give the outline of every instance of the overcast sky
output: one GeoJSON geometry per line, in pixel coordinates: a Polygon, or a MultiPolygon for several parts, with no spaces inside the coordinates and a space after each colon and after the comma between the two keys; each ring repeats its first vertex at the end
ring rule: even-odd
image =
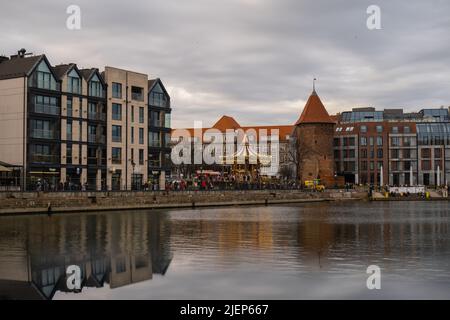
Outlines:
{"type": "Polygon", "coordinates": [[[372,106],[380,109],[402,107],[409,110],[450,105],[450,0],[371,1],[361,0],[165,0],[161,1],[63,0],[17,1],[2,1],[0,13],[0,54],[10,55],[22,47],[37,54],[45,53],[53,64],[75,62],[80,67],[97,67],[101,69],[106,65],[142,72],[162,79],[172,98],[173,114],[173,127],[193,126],[193,120],[203,120],[206,127],[210,125],[223,114],[234,116],[242,125],[263,124],[291,124],[296,121],[311,91],[313,77],[317,77],[317,92],[331,114],[358,106],[372,106]],[[72,3],[81,7],[81,30],[71,31],[66,28],[66,9],[72,3]],[[367,7],[376,3],[381,9],[381,30],[370,30],[366,27],[367,7]]]}

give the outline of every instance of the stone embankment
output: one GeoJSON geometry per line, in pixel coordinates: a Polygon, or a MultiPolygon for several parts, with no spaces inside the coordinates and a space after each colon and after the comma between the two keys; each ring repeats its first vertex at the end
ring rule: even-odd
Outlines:
{"type": "Polygon", "coordinates": [[[194,191],[160,192],[53,192],[0,192],[0,214],[14,214],[78,212],[89,211],[98,211],[131,209],[190,208],[212,206],[255,205],[264,205],[292,203],[367,199],[367,193],[363,192],[336,190],[330,190],[323,192],[305,192],[297,190],[244,190],[236,191],[194,191]]]}

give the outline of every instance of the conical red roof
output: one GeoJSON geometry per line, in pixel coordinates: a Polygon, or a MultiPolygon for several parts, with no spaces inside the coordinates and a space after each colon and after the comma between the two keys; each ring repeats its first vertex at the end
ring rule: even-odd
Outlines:
{"type": "Polygon", "coordinates": [[[319,97],[315,91],[313,91],[308,100],[299,119],[295,124],[296,125],[307,123],[335,123],[331,118],[328,113],[326,109],[322,103],[319,97]]]}

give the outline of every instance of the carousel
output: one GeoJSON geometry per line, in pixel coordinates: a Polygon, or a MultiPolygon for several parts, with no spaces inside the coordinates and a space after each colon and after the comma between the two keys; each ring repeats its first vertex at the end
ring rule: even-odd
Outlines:
{"type": "Polygon", "coordinates": [[[230,166],[231,175],[239,182],[245,181],[252,182],[257,182],[261,181],[261,168],[266,167],[271,165],[271,156],[266,154],[259,153],[257,149],[257,144],[250,144],[248,135],[244,134],[242,142],[234,153],[223,157],[223,164],[230,166]]]}

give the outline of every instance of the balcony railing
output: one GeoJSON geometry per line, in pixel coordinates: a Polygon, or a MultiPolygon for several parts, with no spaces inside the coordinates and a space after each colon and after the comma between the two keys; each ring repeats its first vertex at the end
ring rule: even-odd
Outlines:
{"type": "Polygon", "coordinates": [[[60,135],[56,132],[58,131],[50,130],[36,129],[32,129],[31,132],[31,136],[32,138],[51,139],[55,139],[60,135]]]}
{"type": "Polygon", "coordinates": [[[41,154],[31,154],[30,157],[31,162],[40,163],[59,163],[60,161],[60,156],[41,154]]]}
{"type": "Polygon", "coordinates": [[[149,141],[149,146],[152,147],[161,147],[161,141],[159,140],[155,141],[154,139],[153,141],[149,141]]]}
{"type": "Polygon", "coordinates": [[[163,121],[159,120],[150,119],[150,126],[153,127],[162,127],[164,126],[163,121]]]}
{"type": "Polygon", "coordinates": [[[104,144],[106,142],[106,138],[105,136],[101,136],[94,134],[88,134],[88,142],[91,143],[97,143],[104,144]]]}
{"type": "MultiPolygon", "coordinates": [[[[88,157],[88,165],[93,165],[98,166],[102,165],[102,160],[101,158],[93,157],[88,157]]],[[[106,159],[105,160],[106,162],[106,159]]]]}
{"type": "Polygon", "coordinates": [[[143,94],[141,93],[132,93],[132,100],[143,101],[144,99],[143,94]]]}
{"type": "Polygon", "coordinates": [[[88,119],[93,120],[102,121],[106,121],[106,114],[104,113],[103,113],[92,112],[88,113],[88,119]]]}
{"type": "Polygon", "coordinates": [[[59,115],[60,113],[60,109],[59,107],[54,105],[43,104],[35,103],[33,109],[35,113],[49,114],[54,115],[59,115]]]}
{"type": "Polygon", "coordinates": [[[158,160],[149,160],[149,162],[148,163],[150,167],[159,167],[161,166],[161,162],[158,160]]]}

